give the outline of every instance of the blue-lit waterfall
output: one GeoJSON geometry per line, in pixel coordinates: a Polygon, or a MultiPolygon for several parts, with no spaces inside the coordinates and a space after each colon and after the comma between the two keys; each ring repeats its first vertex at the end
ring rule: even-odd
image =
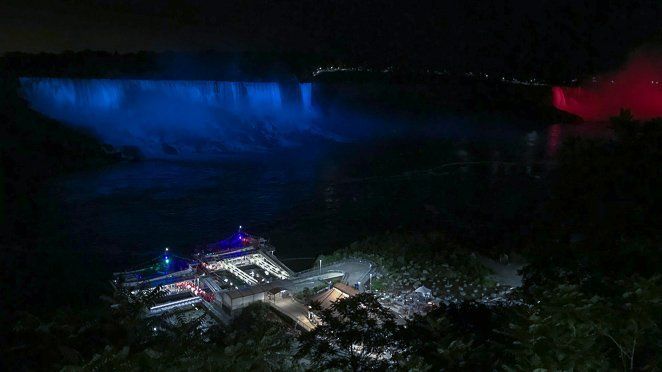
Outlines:
{"type": "Polygon", "coordinates": [[[301,83],[300,86],[301,95],[303,108],[305,112],[311,113],[312,111],[312,84],[310,83],[301,83]]]}
{"type": "Polygon", "coordinates": [[[91,129],[103,140],[116,146],[127,145],[139,146],[147,156],[160,156],[164,147],[175,148],[178,153],[206,153],[263,149],[296,144],[292,137],[301,138],[302,133],[321,133],[311,125],[315,116],[312,101],[312,83],[301,83],[153,80],[30,78],[20,78],[22,93],[34,109],[57,120],[91,129]]]}

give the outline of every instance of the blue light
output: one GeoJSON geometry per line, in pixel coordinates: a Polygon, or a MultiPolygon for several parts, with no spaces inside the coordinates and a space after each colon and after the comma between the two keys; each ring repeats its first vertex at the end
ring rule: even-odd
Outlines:
{"type": "Polygon", "coordinates": [[[46,115],[67,123],[90,128],[103,140],[113,145],[138,145],[146,156],[163,155],[162,143],[171,144],[179,150],[188,152],[199,148],[217,151],[219,142],[231,149],[240,150],[249,149],[253,146],[272,146],[271,140],[260,140],[237,142],[232,139],[247,133],[249,138],[254,132],[283,135],[287,133],[310,129],[312,90],[311,83],[298,84],[301,95],[284,94],[292,88],[277,82],[247,82],[107,79],[26,78],[20,78],[21,92],[33,108],[46,115]],[[270,124],[263,128],[265,122],[270,124]]]}
{"type": "Polygon", "coordinates": [[[312,113],[312,84],[310,83],[303,83],[301,84],[300,85],[300,89],[302,100],[303,109],[308,113],[312,113]]]}
{"type": "Polygon", "coordinates": [[[170,261],[168,257],[166,255],[165,259],[165,263],[168,264],[170,263],[170,261]]]}

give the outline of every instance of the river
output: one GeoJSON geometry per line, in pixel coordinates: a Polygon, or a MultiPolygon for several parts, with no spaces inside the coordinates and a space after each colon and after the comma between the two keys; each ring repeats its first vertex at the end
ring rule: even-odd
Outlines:
{"type": "MultiPolygon", "coordinates": [[[[113,272],[133,267],[158,255],[167,247],[176,254],[187,256],[198,247],[224,238],[243,226],[245,230],[270,239],[280,257],[296,270],[311,265],[311,257],[337,249],[368,236],[387,232],[440,230],[457,237],[471,247],[503,249],[519,243],[537,206],[545,196],[550,161],[566,135],[604,133],[604,125],[544,124],[475,114],[438,120],[413,127],[371,120],[370,128],[396,128],[385,135],[364,134],[348,141],[297,135],[297,143],[276,147],[255,146],[237,151],[201,157],[160,154],[159,159],[120,163],[100,169],[75,173],[52,180],[39,197],[39,219],[31,227],[38,243],[27,256],[17,259],[15,280],[20,283],[22,305],[46,304],[50,307],[99,305],[98,295],[110,292],[107,280],[113,272]]],[[[72,91],[60,89],[62,98],[74,95],[74,104],[90,106],[90,82],[65,83],[72,91]]],[[[147,94],[127,82],[121,90],[118,84],[104,82],[92,98],[117,91],[128,97],[147,94]]],[[[65,100],[67,111],[60,111],[59,101],[47,100],[44,106],[56,113],[75,115],[75,107],[65,100]]],[[[105,118],[116,120],[112,110],[123,110],[123,103],[105,109],[105,118]]],[[[329,118],[320,127],[333,128],[338,116],[329,118]]],[[[255,131],[244,131],[226,136],[253,136],[255,131]]],[[[196,133],[208,139],[217,129],[196,133]]],[[[360,125],[361,117],[353,117],[349,127],[360,125]]],[[[213,114],[230,115],[217,107],[213,114]]],[[[202,107],[198,100],[188,111],[202,107]]],[[[136,112],[135,102],[125,111],[136,112]]],[[[106,122],[102,130],[113,132],[106,122]]],[[[99,125],[85,121],[91,128],[99,125]]],[[[304,108],[309,107],[304,94],[304,108]]]]}

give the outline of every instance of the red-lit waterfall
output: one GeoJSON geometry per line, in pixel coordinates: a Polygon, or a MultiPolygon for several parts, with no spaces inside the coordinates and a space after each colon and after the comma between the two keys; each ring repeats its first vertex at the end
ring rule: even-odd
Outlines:
{"type": "Polygon", "coordinates": [[[576,115],[587,121],[596,121],[607,120],[611,117],[617,115],[621,109],[629,109],[637,119],[647,119],[655,117],[662,117],[662,57],[639,56],[632,59],[620,72],[595,78],[593,82],[582,87],[552,87],[552,103],[556,108],[576,115]]]}

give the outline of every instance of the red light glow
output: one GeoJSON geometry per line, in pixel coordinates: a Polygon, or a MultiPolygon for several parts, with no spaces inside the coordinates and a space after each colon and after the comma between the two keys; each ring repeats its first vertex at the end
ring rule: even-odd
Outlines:
{"type": "Polygon", "coordinates": [[[630,109],[635,118],[644,119],[656,117],[662,117],[662,57],[640,56],[633,57],[622,71],[595,79],[594,83],[579,87],[552,87],[552,103],[556,108],[576,115],[587,121],[597,121],[606,120],[618,114],[621,108],[630,109]]]}

